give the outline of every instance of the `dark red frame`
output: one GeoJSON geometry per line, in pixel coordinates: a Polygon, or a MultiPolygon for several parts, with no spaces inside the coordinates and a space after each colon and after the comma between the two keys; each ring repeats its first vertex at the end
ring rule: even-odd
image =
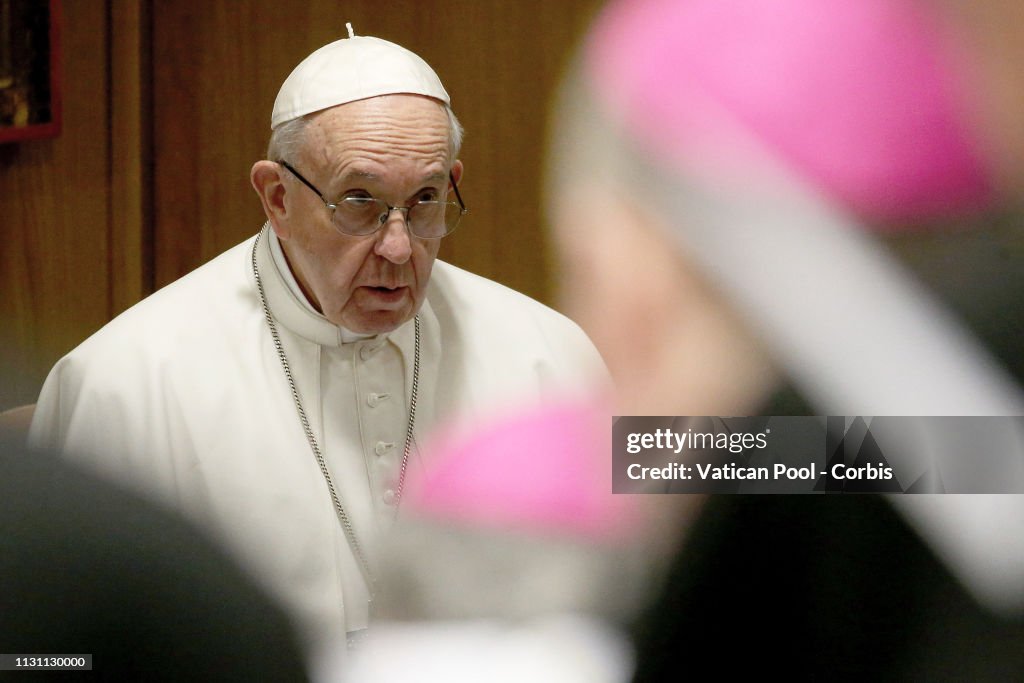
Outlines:
{"type": "Polygon", "coordinates": [[[60,29],[62,16],[61,9],[61,0],[49,0],[49,40],[50,44],[49,65],[50,91],[50,109],[52,117],[49,122],[18,127],[12,126],[0,126],[0,144],[10,142],[59,136],[62,126],[62,100],[61,85],[62,81],[60,29]]]}

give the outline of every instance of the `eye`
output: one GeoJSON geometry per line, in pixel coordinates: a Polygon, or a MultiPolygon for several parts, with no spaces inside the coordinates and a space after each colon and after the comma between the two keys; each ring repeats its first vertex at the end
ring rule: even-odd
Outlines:
{"type": "Polygon", "coordinates": [[[437,201],[439,198],[439,192],[435,189],[431,188],[422,190],[417,194],[416,199],[417,202],[437,201]]]}
{"type": "Polygon", "coordinates": [[[366,192],[361,190],[347,192],[341,200],[353,208],[360,208],[374,202],[374,198],[366,192]]]}

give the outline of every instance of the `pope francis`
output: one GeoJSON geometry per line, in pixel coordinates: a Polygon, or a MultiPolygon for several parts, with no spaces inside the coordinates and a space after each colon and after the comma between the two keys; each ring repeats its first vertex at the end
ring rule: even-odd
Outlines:
{"type": "Polygon", "coordinates": [[[86,458],[105,473],[166,500],[219,536],[290,608],[311,646],[330,644],[368,627],[376,588],[375,544],[396,517],[405,481],[424,466],[418,443],[441,419],[497,401],[579,386],[604,375],[604,366],[587,337],[570,320],[510,289],[436,260],[440,239],[453,230],[467,209],[459,193],[461,129],[450,108],[450,98],[432,69],[416,55],[386,40],[355,36],[351,34],[312,53],[285,80],[274,105],[268,159],[255,162],[250,178],[268,219],[259,233],[126,311],[57,363],[43,387],[30,435],[30,442],[86,458]]]}

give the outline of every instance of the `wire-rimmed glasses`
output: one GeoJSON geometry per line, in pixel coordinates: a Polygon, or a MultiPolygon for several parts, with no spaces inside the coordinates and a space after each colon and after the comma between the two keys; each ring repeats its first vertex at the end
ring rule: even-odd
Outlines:
{"type": "Polygon", "coordinates": [[[331,211],[333,226],[341,233],[353,236],[365,236],[373,234],[385,225],[393,210],[404,212],[405,223],[413,236],[424,239],[440,239],[455,230],[467,210],[451,172],[449,177],[457,202],[434,200],[419,200],[408,206],[392,206],[383,200],[367,196],[347,196],[335,202],[328,201],[320,191],[287,162],[282,160],[277,162],[315,193],[331,211]]]}

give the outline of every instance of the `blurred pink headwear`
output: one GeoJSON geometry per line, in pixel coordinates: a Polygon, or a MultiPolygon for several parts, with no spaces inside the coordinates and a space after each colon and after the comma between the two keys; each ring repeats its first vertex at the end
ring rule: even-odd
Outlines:
{"type": "Polygon", "coordinates": [[[975,209],[989,202],[994,188],[968,111],[970,70],[967,53],[957,44],[933,7],[916,0],[642,0],[612,3],[590,35],[586,57],[587,74],[599,98],[620,115],[647,151],[687,166],[702,164],[707,172],[730,172],[747,160],[728,156],[735,143],[721,121],[723,114],[745,128],[805,180],[869,221],[912,219],[975,209]]]}
{"type": "MultiPolygon", "coordinates": [[[[869,234],[870,230],[924,227],[929,219],[966,217],[996,201],[994,166],[981,143],[982,129],[970,107],[980,83],[970,50],[943,15],[941,3],[922,0],[620,0],[607,7],[589,37],[582,65],[586,91],[597,106],[596,121],[633,156],[633,167],[675,220],[670,231],[758,333],[820,415],[1024,415],[1024,393],[985,347],[869,234]]],[[[922,530],[980,598],[995,608],[1024,605],[1019,588],[1024,576],[1024,540],[1011,522],[1022,518],[1024,503],[1016,496],[896,496],[890,501],[922,530]]],[[[923,433],[910,447],[921,453],[940,452],[942,447],[923,433]]]]}
{"type": "Polygon", "coordinates": [[[612,494],[611,468],[608,460],[611,452],[609,410],[590,402],[559,400],[536,406],[530,406],[478,425],[469,436],[453,430],[437,437],[429,451],[437,458],[422,477],[411,479],[403,502],[409,512],[423,517],[460,525],[602,544],[623,542],[637,533],[640,520],[635,498],[612,494]]]}
{"type": "MultiPolygon", "coordinates": [[[[959,42],[936,4],[917,0],[621,0],[611,3],[599,17],[583,49],[582,78],[599,134],[618,142],[639,188],[648,192],[674,220],[671,232],[756,330],[797,385],[821,413],[856,415],[1019,414],[1024,398],[979,342],[863,229],[885,229],[968,213],[993,203],[996,184],[969,106],[976,74],[967,45],[959,42]]],[[[572,120],[556,138],[569,158],[594,141],[572,120]]]]}

